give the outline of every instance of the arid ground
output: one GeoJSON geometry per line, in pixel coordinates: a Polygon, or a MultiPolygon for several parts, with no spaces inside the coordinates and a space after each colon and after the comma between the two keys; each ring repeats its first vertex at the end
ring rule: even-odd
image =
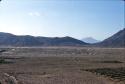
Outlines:
{"type": "Polygon", "coordinates": [[[30,48],[26,47],[24,48],[0,48],[0,84],[125,84],[125,48],[101,48],[75,47],[45,47],[37,48],[39,47],[30,48]]]}

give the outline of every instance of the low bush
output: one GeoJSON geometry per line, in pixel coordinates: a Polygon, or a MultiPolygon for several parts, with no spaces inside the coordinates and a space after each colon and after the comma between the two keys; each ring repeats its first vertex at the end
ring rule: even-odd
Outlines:
{"type": "MultiPolygon", "coordinates": [[[[124,67],[120,68],[104,68],[92,69],[88,69],[84,70],[87,71],[101,75],[107,76],[113,79],[116,79],[120,81],[125,81],[125,67],[123,68],[124,67]]],[[[83,70],[83,69],[82,68],[82,70],[83,70]]]]}

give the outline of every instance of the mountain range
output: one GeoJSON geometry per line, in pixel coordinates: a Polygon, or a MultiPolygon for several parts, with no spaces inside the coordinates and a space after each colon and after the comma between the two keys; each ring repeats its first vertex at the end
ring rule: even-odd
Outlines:
{"type": "Polygon", "coordinates": [[[0,32],[0,46],[74,46],[85,45],[89,45],[86,43],[81,41],[71,37],[66,36],[68,37],[52,37],[54,38],[50,37],[39,37],[41,36],[37,37],[28,35],[20,36],[15,35],[8,33],[0,32]]]}
{"type": "Polygon", "coordinates": [[[0,46],[22,46],[20,47],[27,46],[90,46],[105,47],[125,47],[125,28],[122,30],[121,30],[115,34],[108,38],[100,42],[92,44],[89,44],[90,42],[87,43],[83,41],[67,36],[65,37],[44,37],[38,36],[38,37],[27,35],[21,35],[19,36],[9,33],[0,32],[0,46]]]}

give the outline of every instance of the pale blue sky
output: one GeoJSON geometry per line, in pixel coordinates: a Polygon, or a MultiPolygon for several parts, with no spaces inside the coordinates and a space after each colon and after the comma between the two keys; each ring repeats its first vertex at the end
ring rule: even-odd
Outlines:
{"type": "Polygon", "coordinates": [[[19,35],[30,35],[39,36],[54,37],[58,37],[69,36],[80,39],[86,37],[93,37],[99,40],[102,40],[110,36],[125,27],[124,20],[124,2],[121,0],[3,0],[0,4],[0,32],[7,32],[19,35]]]}

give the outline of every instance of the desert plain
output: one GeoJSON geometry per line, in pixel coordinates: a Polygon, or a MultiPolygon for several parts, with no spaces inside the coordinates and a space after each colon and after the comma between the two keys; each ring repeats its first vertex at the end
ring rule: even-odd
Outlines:
{"type": "Polygon", "coordinates": [[[0,84],[125,84],[125,48],[107,48],[87,47],[11,47],[5,48],[0,48],[0,84]]]}

